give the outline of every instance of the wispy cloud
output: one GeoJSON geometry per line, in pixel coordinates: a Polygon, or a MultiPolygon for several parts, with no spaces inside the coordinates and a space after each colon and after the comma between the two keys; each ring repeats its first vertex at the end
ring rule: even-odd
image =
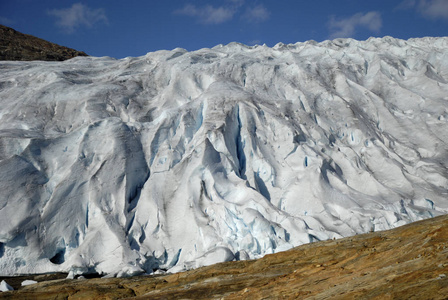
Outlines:
{"type": "Polygon", "coordinates": [[[103,23],[107,24],[108,20],[106,15],[104,9],[100,8],[96,9],[91,8],[81,3],[74,3],[70,8],[58,9],[47,10],[48,15],[56,17],[56,25],[58,26],[68,33],[73,33],[77,28],[81,27],[85,27],[90,28],[94,25],[98,23],[103,23]]]}
{"type": "Polygon", "coordinates": [[[262,41],[260,40],[252,40],[247,43],[247,44],[251,46],[257,45],[261,45],[262,43],[262,41]]]}
{"type": "Polygon", "coordinates": [[[234,5],[234,7],[238,7],[242,6],[245,2],[245,0],[225,0],[232,5],[234,5]]]}
{"type": "Polygon", "coordinates": [[[350,17],[342,19],[336,19],[335,17],[331,17],[328,25],[331,33],[329,38],[353,37],[356,32],[356,29],[360,27],[366,28],[371,31],[377,33],[379,32],[382,26],[382,18],[380,13],[375,11],[364,13],[358,13],[350,17]]]}
{"type": "MultiPolygon", "coordinates": [[[[195,18],[198,23],[207,24],[221,24],[232,20],[236,14],[240,14],[244,11],[244,7],[248,5],[245,0],[224,0],[220,6],[207,5],[203,6],[198,6],[190,3],[185,5],[183,8],[176,10],[173,13],[177,15],[182,15],[195,18]]],[[[247,7],[244,14],[241,15],[241,18],[252,23],[256,23],[264,21],[268,19],[270,14],[268,10],[262,5],[256,5],[251,7],[247,7]]]]}
{"type": "Polygon", "coordinates": [[[198,22],[205,24],[220,24],[232,19],[236,11],[236,10],[226,7],[220,6],[222,7],[216,7],[209,5],[202,7],[197,7],[191,4],[187,4],[181,9],[174,12],[175,14],[188,16],[197,18],[198,22]]]}
{"type": "Polygon", "coordinates": [[[256,6],[247,8],[245,14],[244,12],[243,18],[249,22],[253,23],[257,23],[265,21],[270,18],[270,12],[262,5],[258,5],[256,6]]]}
{"type": "Polygon", "coordinates": [[[7,25],[12,25],[16,23],[12,20],[6,17],[4,17],[0,16],[0,24],[7,25]]]}
{"type": "Polygon", "coordinates": [[[443,19],[448,20],[448,1],[446,0],[406,0],[401,2],[397,8],[400,9],[413,9],[427,18],[432,20],[443,19]]]}
{"type": "Polygon", "coordinates": [[[401,10],[410,9],[414,8],[417,2],[416,0],[404,0],[395,8],[401,10]]]}

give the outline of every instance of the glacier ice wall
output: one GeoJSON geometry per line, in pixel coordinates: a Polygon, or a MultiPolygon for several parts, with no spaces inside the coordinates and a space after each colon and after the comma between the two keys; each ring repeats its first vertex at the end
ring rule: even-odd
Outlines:
{"type": "Polygon", "coordinates": [[[190,52],[180,49],[150,53],[142,57],[121,59],[80,57],[63,62],[0,62],[0,273],[4,275],[64,271],[76,274],[95,272],[113,275],[128,275],[159,270],[177,271],[223,261],[254,258],[309,242],[386,229],[448,212],[448,38],[427,38],[404,41],[388,37],[363,41],[340,39],[318,43],[312,41],[288,45],[250,47],[236,43],[190,52]]]}

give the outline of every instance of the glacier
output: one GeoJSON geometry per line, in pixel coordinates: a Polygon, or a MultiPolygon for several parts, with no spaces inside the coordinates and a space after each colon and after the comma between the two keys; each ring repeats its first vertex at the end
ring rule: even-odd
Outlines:
{"type": "Polygon", "coordinates": [[[249,46],[235,43],[189,52],[180,48],[117,60],[109,57],[79,57],[63,62],[0,62],[0,274],[5,275],[70,271],[70,276],[92,273],[108,276],[122,276],[158,272],[176,272],[224,261],[252,259],[314,241],[337,238],[392,228],[414,221],[448,213],[448,37],[404,40],[385,37],[358,41],[351,39],[336,39],[331,41],[249,46]]]}

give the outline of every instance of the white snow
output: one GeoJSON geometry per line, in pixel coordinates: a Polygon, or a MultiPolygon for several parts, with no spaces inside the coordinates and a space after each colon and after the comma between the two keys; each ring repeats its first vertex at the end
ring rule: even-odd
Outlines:
{"type": "Polygon", "coordinates": [[[72,276],[94,272],[108,276],[183,270],[226,260],[251,259],[306,243],[390,228],[448,212],[448,38],[424,38],[405,41],[387,37],[361,41],[341,39],[319,43],[313,41],[288,45],[250,47],[235,43],[191,52],[181,49],[154,52],[141,57],[118,60],[106,57],[79,57],[63,62],[0,62],[0,273],[6,275],[65,271],[72,276]]]}
{"type": "Polygon", "coordinates": [[[23,282],[22,280],[21,286],[25,286],[35,284],[38,282],[34,280],[24,280],[23,282]]]}
{"type": "Polygon", "coordinates": [[[14,288],[9,285],[5,280],[2,280],[0,283],[0,292],[5,292],[14,290],[14,288]]]}
{"type": "Polygon", "coordinates": [[[33,285],[34,284],[38,283],[37,281],[31,280],[24,280],[21,284],[21,286],[33,285]]]}

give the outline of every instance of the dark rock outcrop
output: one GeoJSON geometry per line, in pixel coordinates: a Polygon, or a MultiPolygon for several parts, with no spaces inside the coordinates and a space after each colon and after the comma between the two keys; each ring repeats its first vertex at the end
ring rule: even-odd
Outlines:
{"type": "Polygon", "coordinates": [[[27,61],[37,60],[50,61],[63,61],[78,56],[87,56],[86,53],[62,46],[57,45],[33,36],[21,33],[11,28],[1,25],[0,26],[0,60],[27,61]]]}

